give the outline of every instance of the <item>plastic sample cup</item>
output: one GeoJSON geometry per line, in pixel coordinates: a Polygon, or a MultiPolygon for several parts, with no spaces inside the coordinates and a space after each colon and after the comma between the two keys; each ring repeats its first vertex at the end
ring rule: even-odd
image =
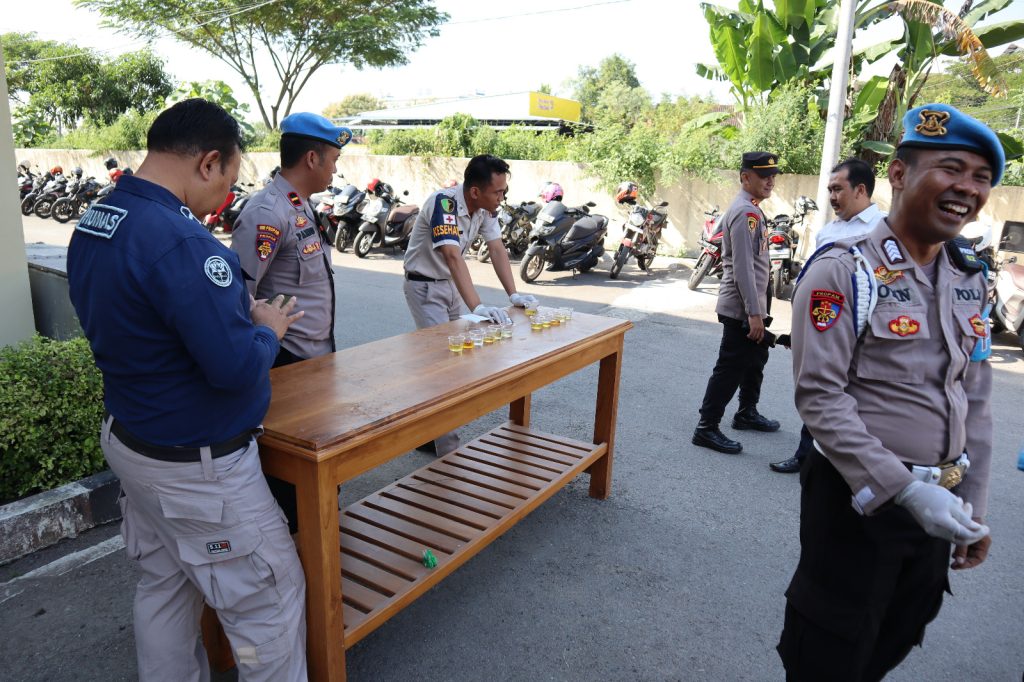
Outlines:
{"type": "Polygon", "coordinates": [[[501,334],[501,339],[510,339],[513,337],[514,325],[512,322],[502,324],[500,328],[501,334]]]}
{"type": "Polygon", "coordinates": [[[528,306],[523,310],[527,316],[531,318],[537,314],[538,310],[536,306],[528,306]]]}
{"type": "Polygon", "coordinates": [[[501,336],[501,329],[500,325],[489,325],[486,329],[485,344],[491,344],[500,340],[501,336]]]}
{"type": "Polygon", "coordinates": [[[538,315],[534,315],[531,319],[530,324],[531,330],[535,331],[539,331],[543,329],[542,319],[538,315]]]}
{"type": "Polygon", "coordinates": [[[477,329],[470,332],[470,337],[475,348],[479,348],[483,346],[484,342],[485,332],[482,330],[477,329]]]}
{"type": "Polygon", "coordinates": [[[456,353],[461,353],[463,349],[465,340],[464,335],[453,335],[448,337],[448,347],[451,352],[456,353]]]}

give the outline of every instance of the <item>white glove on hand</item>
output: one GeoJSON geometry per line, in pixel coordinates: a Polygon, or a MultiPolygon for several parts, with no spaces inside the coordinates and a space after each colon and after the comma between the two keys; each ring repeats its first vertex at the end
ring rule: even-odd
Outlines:
{"type": "Polygon", "coordinates": [[[507,311],[502,308],[494,306],[488,306],[482,303],[473,310],[473,314],[489,318],[496,323],[506,323],[511,321],[507,311]]]}
{"type": "Polygon", "coordinates": [[[509,297],[509,301],[515,306],[524,308],[533,306],[536,307],[539,302],[537,298],[528,294],[513,293],[509,297]]]}
{"type": "Polygon", "coordinates": [[[986,525],[977,523],[971,518],[972,506],[941,486],[914,481],[899,493],[895,498],[895,503],[907,509],[928,535],[960,545],[972,545],[991,533],[986,525]]]}

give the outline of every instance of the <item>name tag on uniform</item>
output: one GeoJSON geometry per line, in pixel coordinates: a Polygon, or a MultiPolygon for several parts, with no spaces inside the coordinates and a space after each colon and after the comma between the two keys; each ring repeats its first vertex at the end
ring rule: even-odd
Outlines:
{"type": "Polygon", "coordinates": [[[315,230],[312,226],[296,232],[296,240],[301,241],[313,235],[315,230]]]}
{"type": "Polygon", "coordinates": [[[77,224],[74,230],[111,240],[119,224],[127,215],[127,211],[120,208],[103,204],[93,204],[83,215],[77,224]]]}

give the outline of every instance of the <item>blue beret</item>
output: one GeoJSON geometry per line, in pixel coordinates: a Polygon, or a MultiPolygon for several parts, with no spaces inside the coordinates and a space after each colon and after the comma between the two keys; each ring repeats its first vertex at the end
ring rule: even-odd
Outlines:
{"type": "Polygon", "coordinates": [[[939,103],[922,106],[909,110],[903,119],[904,135],[898,147],[907,147],[931,149],[954,149],[974,152],[988,159],[992,167],[992,187],[996,186],[1001,180],[1006,164],[1005,155],[1002,144],[997,135],[985,124],[951,106],[939,103]]]}
{"type": "Polygon", "coordinates": [[[340,149],[352,139],[352,131],[345,127],[335,126],[329,119],[317,114],[306,112],[287,115],[281,122],[281,129],[282,135],[289,135],[316,140],[327,143],[340,149]]]}

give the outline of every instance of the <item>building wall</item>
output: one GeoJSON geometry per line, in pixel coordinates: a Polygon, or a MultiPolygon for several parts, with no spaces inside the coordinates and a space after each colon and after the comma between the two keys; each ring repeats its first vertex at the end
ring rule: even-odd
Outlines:
{"type": "MultiPolygon", "coordinates": [[[[440,157],[376,156],[345,148],[337,166],[352,184],[363,186],[373,177],[389,182],[399,193],[409,191],[406,201],[420,203],[431,192],[450,179],[460,179],[467,159],[440,157]]],[[[663,251],[669,254],[694,254],[705,217],[704,212],[717,205],[723,212],[738,191],[738,172],[722,171],[718,182],[709,182],[689,176],[657,188],[656,199],[669,201],[669,225],[664,234],[663,251]]],[[[625,212],[588,172],[586,165],[570,162],[510,161],[511,173],[509,198],[516,202],[536,198],[542,184],[550,180],[564,186],[566,204],[578,204],[593,200],[598,205],[591,211],[611,218],[610,244],[618,240],[625,212]]],[[[80,164],[87,174],[104,177],[102,162],[109,154],[84,151],[27,149],[17,151],[17,157],[43,169],[59,162],[66,169],[80,164]]],[[[818,176],[780,175],[772,197],[762,205],[769,218],[779,213],[792,213],[795,200],[801,195],[816,198],[818,176]]],[[[1004,221],[1024,221],[1024,187],[996,187],[980,218],[1000,230],[1004,221]]],[[[272,151],[245,154],[241,170],[241,181],[256,182],[278,164],[278,155],[272,151]]],[[[891,200],[891,190],[887,181],[879,179],[874,196],[881,208],[888,210],[891,200]]],[[[112,152],[122,165],[140,166],[144,152],[112,152]]]]}

